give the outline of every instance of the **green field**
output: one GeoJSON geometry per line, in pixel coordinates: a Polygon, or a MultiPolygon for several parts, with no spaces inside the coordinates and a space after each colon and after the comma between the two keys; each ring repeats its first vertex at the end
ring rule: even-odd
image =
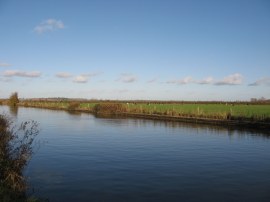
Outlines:
{"type": "Polygon", "coordinates": [[[135,110],[145,112],[143,113],[160,114],[164,114],[185,115],[189,115],[207,117],[225,118],[229,114],[234,117],[263,118],[270,117],[270,105],[254,105],[238,104],[234,105],[230,104],[153,104],[137,104],[136,105],[132,104],[129,107],[131,111],[135,110]]]}

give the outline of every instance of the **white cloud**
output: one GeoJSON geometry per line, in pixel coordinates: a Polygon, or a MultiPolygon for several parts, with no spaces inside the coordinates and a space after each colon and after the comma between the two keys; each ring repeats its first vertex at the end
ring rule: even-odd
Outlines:
{"type": "Polygon", "coordinates": [[[244,77],[240,74],[238,73],[234,73],[236,74],[233,74],[223,78],[222,80],[216,82],[215,85],[237,85],[242,84],[243,78],[244,77]]]}
{"type": "Polygon", "coordinates": [[[91,73],[85,73],[80,75],[87,77],[92,77],[97,76],[103,73],[101,72],[95,72],[91,73]]]}
{"type": "Polygon", "coordinates": [[[70,73],[66,72],[60,72],[56,74],[56,77],[61,78],[70,78],[72,75],[70,73]]]}
{"type": "Polygon", "coordinates": [[[79,75],[80,76],[76,76],[73,80],[73,82],[78,83],[87,83],[88,81],[88,77],[87,76],[79,75]]]}
{"type": "Polygon", "coordinates": [[[11,65],[11,64],[4,62],[0,62],[0,67],[10,67],[11,65]]]}
{"type": "Polygon", "coordinates": [[[196,82],[196,83],[201,84],[209,84],[213,83],[214,79],[212,77],[208,77],[204,79],[196,82]]]}
{"type": "Polygon", "coordinates": [[[237,85],[242,84],[243,78],[242,74],[236,73],[223,78],[222,80],[215,82],[214,83],[214,78],[209,76],[210,77],[205,78],[201,80],[195,80],[190,76],[188,76],[182,79],[178,80],[170,80],[165,83],[171,84],[174,84],[183,85],[192,83],[201,84],[201,85],[206,84],[225,85],[237,85]]]}
{"type": "Polygon", "coordinates": [[[87,73],[81,74],[77,76],[73,79],[73,82],[78,83],[87,83],[89,79],[90,78],[98,75],[102,73],[98,72],[95,72],[93,73],[87,73]]]}
{"type": "Polygon", "coordinates": [[[49,32],[54,31],[59,29],[63,29],[65,28],[64,23],[60,20],[50,19],[48,19],[44,21],[34,28],[34,32],[39,33],[37,34],[41,34],[45,32],[49,32]]]}
{"type": "Polygon", "coordinates": [[[15,77],[13,76],[22,77],[28,77],[33,78],[42,76],[40,75],[42,74],[38,71],[30,71],[30,72],[15,70],[8,70],[4,72],[4,76],[7,77],[15,77]]]}
{"type": "Polygon", "coordinates": [[[118,81],[126,83],[132,83],[137,81],[137,77],[131,74],[123,74],[115,81],[118,81]]]}
{"type": "Polygon", "coordinates": [[[179,80],[171,80],[166,82],[166,83],[171,84],[175,84],[182,85],[194,82],[195,81],[191,78],[193,77],[188,76],[184,78],[179,80]]]}
{"type": "Polygon", "coordinates": [[[264,85],[270,85],[270,77],[264,77],[260,79],[259,79],[253,83],[249,84],[249,86],[253,86],[264,85]]]}
{"type": "Polygon", "coordinates": [[[89,73],[81,74],[78,76],[76,76],[73,80],[73,82],[78,83],[87,83],[89,79],[89,78],[94,77],[102,73],[100,72],[95,72],[93,73],[89,73]]]}

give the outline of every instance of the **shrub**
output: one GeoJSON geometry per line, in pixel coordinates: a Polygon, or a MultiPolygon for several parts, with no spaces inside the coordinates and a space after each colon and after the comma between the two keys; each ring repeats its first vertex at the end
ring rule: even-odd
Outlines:
{"type": "Polygon", "coordinates": [[[80,105],[80,103],[78,102],[71,102],[70,104],[69,102],[68,109],[69,110],[71,110],[72,111],[77,109],[80,105]]]}
{"type": "Polygon", "coordinates": [[[96,104],[93,109],[94,112],[96,113],[100,113],[115,114],[120,113],[127,112],[127,108],[126,105],[119,103],[99,103],[101,104],[96,104]]]}
{"type": "Polygon", "coordinates": [[[11,121],[4,116],[0,114],[0,199],[4,201],[26,201],[26,195],[25,193],[27,189],[25,177],[24,179],[23,175],[23,171],[30,159],[33,153],[33,147],[32,147],[34,139],[39,132],[37,122],[31,121],[23,122],[16,130],[15,127],[11,127],[11,121]]]}

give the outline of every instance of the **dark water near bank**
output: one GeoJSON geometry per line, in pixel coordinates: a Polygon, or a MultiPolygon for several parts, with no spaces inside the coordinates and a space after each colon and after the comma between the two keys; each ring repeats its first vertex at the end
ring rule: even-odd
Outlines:
{"type": "Polygon", "coordinates": [[[224,128],[201,125],[134,119],[96,118],[89,114],[70,114],[66,112],[41,109],[23,108],[11,111],[6,107],[0,106],[0,112],[4,111],[20,121],[32,119],[39,122],[41,130],[38,138],[41,142],[41,146],[30,163],[26,171],[30,184],[35,190],[36,195],[46,198],[53,202],[58,201],[270,201],[270,136],[259,132],[235,131],[224,128]]]}

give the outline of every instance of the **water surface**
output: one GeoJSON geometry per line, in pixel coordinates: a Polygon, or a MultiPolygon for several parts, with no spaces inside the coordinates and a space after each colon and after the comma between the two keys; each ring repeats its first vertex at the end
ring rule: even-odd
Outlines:
{"type": "Polygon", "coordinates": [[[135,119],[105,118],[97,118],[90,114],[71,114],[64,111],[58,111],[42,109],[24,108],[10,111],[7,107],[0,106],[0,112],[9,113],[19,122],[31,119],[39,122],[41,130],[38,139],[41,143],[40,147],[27,168],[25,173],[36,194],[53,202],[64,201],[270,201],[270,136],[256,132],[230,130],[225,128],[202,125],[135,119]]]}

